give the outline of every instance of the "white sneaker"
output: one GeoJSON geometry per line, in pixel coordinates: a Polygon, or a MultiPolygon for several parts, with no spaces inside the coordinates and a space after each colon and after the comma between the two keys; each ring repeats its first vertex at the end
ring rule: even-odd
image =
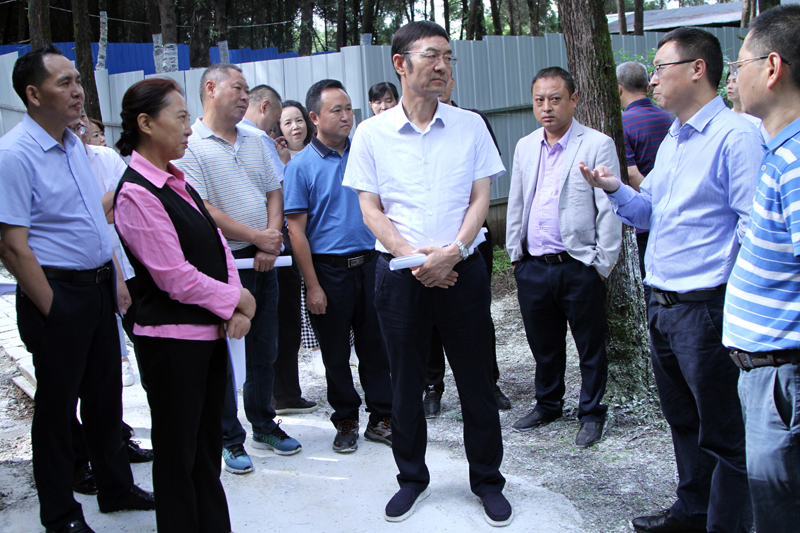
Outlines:
{"type": "Polygon", "coordinates": [[[313,355],[312,367],[314,374],[320,377],[326,377],[326,372],[325,367],[323,362],[321,354],[321,350],[314,350],[313,355]]]}
{"type": "Polygon", "coordinates": [[[122,386],[127,387],[133,385],[135,382],[135,378],[133,370],[130,361],[122,361],[122,386]]]}

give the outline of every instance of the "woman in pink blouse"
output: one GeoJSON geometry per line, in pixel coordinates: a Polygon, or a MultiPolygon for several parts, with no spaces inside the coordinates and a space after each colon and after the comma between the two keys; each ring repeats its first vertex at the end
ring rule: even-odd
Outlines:
{"type": "Polygon", "coordinates": [[[130,165],[120,181],[115,200],[115,223],[139,281],[134,297],[140,301],[134,331],[140,338],[140,362],[152,415],[152,439],[154,451],[153,480],[158,531],[226,533],[231,530],[226,498],[219,478],[222,446],[221,417],[226,382],[227,348],[224,334],[237,339],[247,334],[255,308],[255,298],[241,286],[234,261],[224,238],[193,188],[184,179],[183,173],[169,162],[183,157],[191,130],[187,107],[179,86],[172,79],[152,78],[133,84],[123,97],[121,113],[123,132],[116,145],[123,156],[131,155],[130,165]]]}

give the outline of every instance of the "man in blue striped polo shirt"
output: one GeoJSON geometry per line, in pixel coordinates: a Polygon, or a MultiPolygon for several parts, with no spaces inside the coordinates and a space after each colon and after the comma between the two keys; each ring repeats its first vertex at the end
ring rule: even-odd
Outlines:
{"type": "Polygon", "coordinates": [[[797,531],[800,526],[800,43],[800,5],[771,8],[753,20],[737,61],[730,63],[732,75],[737,78],[744,111],[761,119],[771,138],[762,162],[750,223],[729,281],[724,310],[723,343],[734,350],[731,355],[742,370],[739,379],[739,393],[745,417],[747,468],[757,530],[773,533],[797,531]]]}
{"type": "MultiPolygon", "coordinates": [[[[175,162],[195,188],[227,240],[234,257],[238,259],[253,258],[255,268],[240,270],[241,283],[256,297],[257,309],[245,340],[246,372],[243,395],[245,413],[253,428],[253,445],[258,448],[269,449],[280,455],[290,455],[301,451],[300,443],[286,434],[274,420],[276,414],[272,405],[272,392],[274,381],[273,364],[277,356],[278,343],[277,318],[278,285],[273,265],[282,245],[283,197],[280,183],[276,177],[269,154],[259,137],[238,125],[249,107],[248,86],[239,67],[234,65],[212,65],[203,74],[199,85],[204,116],[195,122],[184,157],[175,162]]],[[[253,463],[244,448],[246,433],[238,419],[232,373],[229,369],[222,424],[223,434],[223,456],[226,471],[236,474],[253,472],[253,463]]]]}

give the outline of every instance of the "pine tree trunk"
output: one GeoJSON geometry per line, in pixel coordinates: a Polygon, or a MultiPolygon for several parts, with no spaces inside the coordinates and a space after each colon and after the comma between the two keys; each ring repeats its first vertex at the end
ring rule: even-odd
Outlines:
{"type": "Polygon", "coordinates": [[[190,68],[206,68],[211,65],[210,52],[210,24],[211,10],[210,6],[211,0],[187,0],[187,7],[190,11],[191,28],[190,41],[190,68]]]}
{"type": "Polygon", "coordinates": [[[301,4],[301,19],[299,45],[299,56],[308,56],[312,55],[313,33],[313,4],[312,0],[303,0],[301,4]]]}
{"type": "MultiPolygon", "coordinates": [[[[430,5],[429,20],[433,22],[436,22],[435,11],[435,5],[434,0],[430,0],[430,5]]],[[[445,2],[448,0],[444,0],[445,2]]]]}
{"type": "Polygon", "coordinates": [[[87,0],[71,0],[77,68],[80,73],[85,97],[84,106],[87,116],[101,120],[101,113],[95,81],[93,60],[90,40],[91,34],[87,0]]]}
{"type": "Polygon", "coordinates": [[[447,34],[450,36],[450,0],[443,0],[443,10],[444,26],[447,34]]]}
{"type": "Polygon", "coordinates": [[[50,15],[49,0],[28,0],[28,16],[30,39],[31,47],[35,50],[48,44],[52,43],[50,20],[50,15]]]}
{"type": "Polygon", "coordinates": [[[644,4],[644,0],[634,0],[634,35],[643,36],[643,20],[644,4]]]}
{"type": "MultiPolygon", "coordinates": [[[[500,16],[500,11],[499,6],[500,0],[490,0],[490,8],[492,16],[493,27],[494,35],[503,35],[502,26],[500,16]]],[[[509,3],[509,11],[511,14],[512,7],[509,3]]]]}
{"type": "Polygon", "coordinates": [[[221,64],[229,64],[229,53],[227,37],[228,28],[227,19],[226,0],[216,0],[215,13],[215,28],[217,35],[217,43],[219,50],[221,64]]]}
{"type": "Polygon", "coordinates": [[[749,26],[750,21],[757,16],[757,12],[758,4],[757,0],[743,0],[742,14],[741,21],[741,27],[744,28],[750,27],[749,26]]]}
{"type": "Polygon", "coordinates": [[[347,46],[346,7],[346,0],[337,0],[337,23],[336,46],[337,51],[340,51],[342,47],[347,46]]]}
{"type": "MultiPolygon", "coordinates": [[[[587,126],[603,132],[615,139],[619,161],[626,161],[624,145],[620,103],[613,52],[602,0],[559,0],[558,7],[567,53],[569,69],[576,81],[580,98],[576,114],[577,120],[587,126]]],[[[643,398],[651,381],[648,331],[646,325],[644,296],[633,227],[625,226],[621,253],[614,269],[606,282],[607,297],[606,306],[608,328],[607,349],[609,364],[609,377],[606,401],[643,398]]],[[[628,183],[627,166],[621,165],[622,180],[628,183]]]]}
{"type": "Polygon", "coordinates": [[[780,0],[758,0],[758,12],[761,13],[776,6],[781,4],[780,0]]]}
{"type": "Polygon", "coordinates": [[[375,4],[374,0],[365,0],[362,8],[363,14],[361,36],[361,45],[372,45],[372,36],[374,32],[374,26],[375,4]]]}
{"type": "Polygon", "coordinates": [[[163,60],[163,72],[174,72],[179,70],[178,62],[177,31],[175,9],[175,0],[158,0],[164,51],[163,60]]]}
{"type": "Polygon", "coordinates": [[[540,36],[541,32],[539,28],[540,12],[540,4],[539,0],[527,0],[527,4],[529,9],[529,14],[530,36],[540,36]]]}
{"type": "Polygon", "coordinates": [[[468,40],[475,40],[479,38],[479,32],[478,28],[479,22],[479,18],[482,14],[483,6],[482,0],[470,0],[469,14],[467,23],[466,38],[468,40]]]}
{"type": "Polygon", "coordinates": [[[22,43],[28,39],[29,31],[29,23],[27,15],[28,7],[28,0],[18,0],[19,3],[18,8],[18,21],[17,42],[22,43]]]}
{"type": "Polygon", "coordinates": [[[625,8],[625,0],[617,0],[618,21],[619,25],[619,29],[620,35],[627,35],[627,22],[625,8]]]}

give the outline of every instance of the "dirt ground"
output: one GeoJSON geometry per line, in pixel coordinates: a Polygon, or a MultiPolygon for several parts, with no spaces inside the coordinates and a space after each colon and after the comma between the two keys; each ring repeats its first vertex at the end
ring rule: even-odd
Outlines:
{"type": "MultiPolygon", "coordinates": [[[[502,470],[507,475],[521,477],[536,485],[562,495],[572,503],[580,516],[582,531],[600,533],[628,531],[631,517],[652,513],[672,504],[677,478],[671,441],[666,423],[655,413],[630,412],[626,407],[610,406],[605,438],[597,445],[585,451],[573,445],[578,426],[576,415],[580,379],[574,345],[569,341],[566,385],[565,416],[554,423],[524,434],[512,431],[510,425],[532,408],[534,363],[526,341],[512,280],[496,276],[492,312],[497,330],[500,385],[512,402],[512,411],[501,411],[505,452],[502,470]]],[[[29,427],[34,405],[10,380],[19,373],[0,348],[0,524],[4,509],[37,506],[36,495],[32,474],[29,427]]],[[[462,426],[455,384],[448,367],[442,417],[428,422],[430,448],[446,450],[451,457],[464,461],[462,426]]],[[[321,402],[321,410],[317,414],[323,418],[330,409],[325,399],[325,380],[311,372],[312,354],[304,349],[300,355],[301,382],[305,397],[321,402]]]]}

